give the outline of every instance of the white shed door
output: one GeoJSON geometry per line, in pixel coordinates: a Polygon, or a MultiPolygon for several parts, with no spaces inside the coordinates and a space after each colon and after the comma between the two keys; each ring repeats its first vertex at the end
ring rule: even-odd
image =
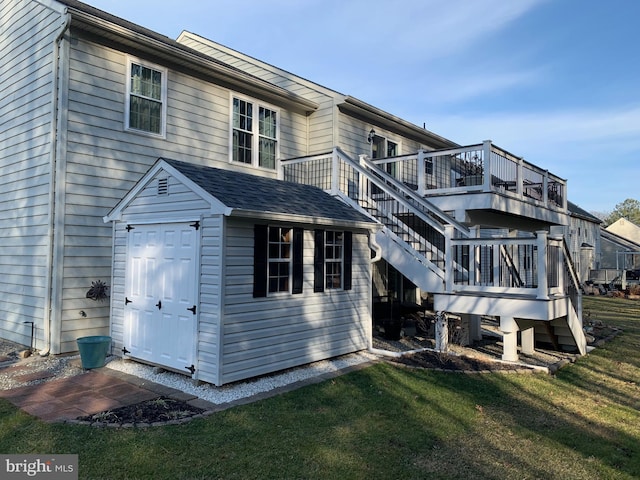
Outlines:
{"type": "Polygon", "coordinates": [[[196,263],[198,247],[198,230],[186,223],[174,224],[134,225],[129,234],[127,258],[127,283],[125,287],[125,304],[124,345],[130,356],[159,365],[183,371],[190,368],[194,363],[196,339],[196,306],[197,294],[196,263]]]}

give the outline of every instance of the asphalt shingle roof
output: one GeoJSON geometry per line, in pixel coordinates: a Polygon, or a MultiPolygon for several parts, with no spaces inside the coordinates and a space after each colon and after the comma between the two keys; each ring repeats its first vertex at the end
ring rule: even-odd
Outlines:
{"type": "Polygon", "coordinates": [[[204,166],[163,158],[166,162],[228,207],[235,209],[323,218],[342,221],[375,223],[373,220],[317,187],[263,177],[240,172],[204,166]]]}

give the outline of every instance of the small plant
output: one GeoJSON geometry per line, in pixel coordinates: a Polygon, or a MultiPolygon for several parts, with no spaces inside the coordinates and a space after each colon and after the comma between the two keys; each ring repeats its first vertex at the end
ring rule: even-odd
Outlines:
{"type": "Polygon", "coordinates": [[[117,417],[113,412],[109,411],[104,411],[106,412],[102,412],[92,415],[92,419],[99,422],[107,422],[115,420],[117,420],[117,417]]]}

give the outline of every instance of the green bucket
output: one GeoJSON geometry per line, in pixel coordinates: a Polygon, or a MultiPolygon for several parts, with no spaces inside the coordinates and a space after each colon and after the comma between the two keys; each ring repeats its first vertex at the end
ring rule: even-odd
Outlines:
{"type": "Polygon", "coordinates": [[[76,339],[80,353],[82,368],[89,369],[100,368],[104,366],[107,354],[111,345],[112,338],[109,336],[89,336],[76,339]]]}

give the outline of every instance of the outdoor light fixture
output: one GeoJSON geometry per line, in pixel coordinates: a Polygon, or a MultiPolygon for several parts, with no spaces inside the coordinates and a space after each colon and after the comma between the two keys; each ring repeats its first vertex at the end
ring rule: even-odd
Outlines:
{"type": "Polygon", "coordinates": [[[372,128],[369,133],[368,136],[368,143],[372,143],[375,136],[376,131],[372,128]]]}

